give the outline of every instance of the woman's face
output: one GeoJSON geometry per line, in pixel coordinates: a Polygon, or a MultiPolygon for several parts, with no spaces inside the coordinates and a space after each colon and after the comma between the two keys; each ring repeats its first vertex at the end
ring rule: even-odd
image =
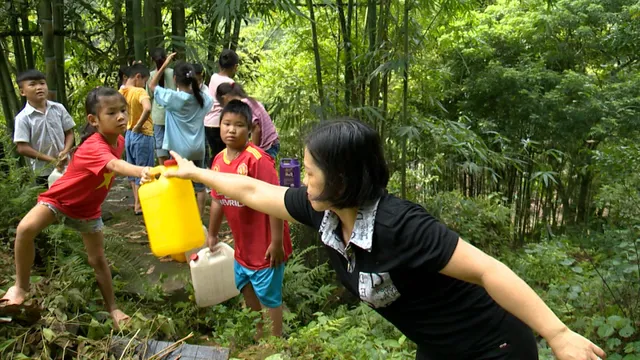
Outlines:
{"type": "Polygon", "coordinates": [[[330,204],[325,201],[318,201],[314,200],[322,194],[325,184],[325,178],[324,174],[317,166],[313,157],[305,147],[304,162],[304,174],[303,183],[307,188],[307,196],[314,210],[319,211],[324,211],[330,209],[330,204]]]}

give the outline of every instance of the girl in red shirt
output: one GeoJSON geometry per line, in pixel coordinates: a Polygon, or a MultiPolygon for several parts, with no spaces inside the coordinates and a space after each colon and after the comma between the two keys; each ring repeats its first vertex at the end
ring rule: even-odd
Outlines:
{"type": "Polygon", "coordinates": [[[37,205],[28,212],[18,225],[15,244],[16,282],[0,300],[2,306],[19,306],[24,302],[30,287],[29,280],[34,258],[34,238],[48,226],[57,221],[81,233],[88,257],[88,261],[95,271],[97,281],[107,310],[111,315],[115,328],[130,318],[116,307],[110,270],[104,252],[103,223],[101,217],[101,207],[113,182],[114,175],[149,178],[149,168],[132,165],[120,159],[124,148],[124,139],[122,135],[126,130],[128,116],[126,100],[117,90],[105,87],[97,87],[89,93],[85,103],[88,123],[85,128],[85,136],[76,148],[71,161],[64,175],[53,184],[50,189],[39,196],[37,205]]]}

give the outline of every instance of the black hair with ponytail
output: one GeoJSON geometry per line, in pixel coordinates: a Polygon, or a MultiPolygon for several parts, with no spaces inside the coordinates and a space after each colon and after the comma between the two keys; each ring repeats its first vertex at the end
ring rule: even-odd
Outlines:
{"type": "Polygon", "coordinates": [[[175,66],[174,71],[175,80],[177,85],[190,86],[197,101],[200,107],[204,107],[204,100],[196,77],[196,73],[193,67],[190,63],[180,62],[175,66]]]}
{"type": "MultiPolygon", "coordinates": [[[[116,90],[110,87],[99,86],[90,91],[87,96],[85,102],[85,107],[86,115],[92,115],[97,116],[100,110],[100,99],[104,97],[113,97],[113,96],[121,98],[121,101],[126,104],[126,100],[122,94],[116,90]]],[[[75,146],[71,153],[73,154],[88,138],[97,132],[96,128],[88,122],[87,122],[84,127],[81,134],[81,140],[79,144],[75,146]]]]}

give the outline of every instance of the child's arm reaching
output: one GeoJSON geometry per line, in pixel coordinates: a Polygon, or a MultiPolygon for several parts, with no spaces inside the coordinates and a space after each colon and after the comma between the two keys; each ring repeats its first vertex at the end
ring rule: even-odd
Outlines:
{"type": "Polygon", "coordinates": [[[265,254],[265,259],[270,259],[270,266],[273,268],[277,267],[284,262],[285,255],[283,245],[283,240],[284,222],[280,219],[273,216],[269,216],[270,227],[271,231],[271,243],[265,254]]]}
{"type": "Polygon", "coordinates": [[[119,159],[114,159],[108,163],[106,167],[110,171],[114,172],[119,175],[124,176],[138,177],[142,179],[142,182],[146,182],[150,180],[150,168],[133,165],[123,160],[119,159]]]}
{"type": "Polygon", "coordinates": [[[158,69],[154,76],[149,83],[148,86],[150,92],[153,93],[155,92],[155,88],[157,87],[160,80],[160,78],[164,72],[164,71],[168,66],[177,53],[174,52],[169,55],[168,55],[160,69],[158,69]]]}

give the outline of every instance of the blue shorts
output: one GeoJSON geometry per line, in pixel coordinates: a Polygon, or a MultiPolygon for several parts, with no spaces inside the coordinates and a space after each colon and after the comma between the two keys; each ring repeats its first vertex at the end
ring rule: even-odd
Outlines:
{"type": "MultiPolygon", "coordinates": [[[[205,191],[205,185],[201,183],[193,182],[192,181],[194,189],[194,190],[196,193],[205,191]]],[[[194,160],[193,162],[195,166],[197,166],[199,168],[207,169],[206,168],[205,160],[194,160]]]]}
{"type": "MultiPolygon", "coordinates": [[[[128,130],[125,135],[126,161],[131,164],[144,167],[147,166],[152,167],[155,165],[154,142],[154,138],[155,137],[133,132],[128,130]]],[[[140,178],[128,177],[129,181],[135,181],[137,186],[140,184],[140,178]]]]}
{"type": "Polygon", "coordinates": [[[236,287],[240,292],[250,282],[257,297],[262,305],[268,308],[276,308],[282,305],[282,291],[285,265],[282,264],[276,268],[269,268],[258,270],[252,270],[244,267],[234,260],[234,270],[236,287]]]}
{"type": "Polygon", "coordinates": [[[169,157],[169,153],[168,150],[163,149],[163,143],[165,131],[165,125],[154,125],[154,130],[155,146],[156,156],[161,157],[169,157]]]}

